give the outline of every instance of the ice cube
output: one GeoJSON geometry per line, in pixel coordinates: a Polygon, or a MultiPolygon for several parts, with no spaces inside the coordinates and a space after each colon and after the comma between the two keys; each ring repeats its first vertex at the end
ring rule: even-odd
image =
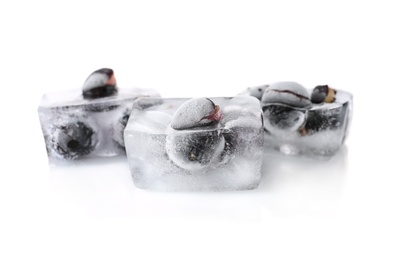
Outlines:
{"type": "Polygon", "coordinates": [[[264,124],[266,129],[270,132],[274,134],[287,134],[293,132],[295,132],[301,128],[304,124],[306,120],[306,111],[292,108],[286,106],[274,105],[270,105],[265,107],[264,112],[264,124]]]}
{"type": "Polygon", "coordinates": [[[325,85],[318,86],[313,89],[307,89],[295,82],[277,82],[279,83],[270,84],[266,89],[261,99],[261,103],[263,111],[265,135],[264,149],[270,149],[280,151],[281,153],[293,155],[299,154],[316,157],[329,157],[334,155],[340,148],[344,142],[348,132],[352,113],[352,95],[345,91],[335,90],[325,85]]]}
{"type": "Polygon", "coordinates": [[[153,89],[118,89],[112,70],[108,69],[101,69],[91,74],[84,84],[82,90],[77,89],[73,90],[51,93],[43,95],[38,111],[49,159],[56,158],[70,160],[95,157],[104,157],[113,156],[125,153],[123,137],[123,132],[129,117],[134,100],[139,97],[150,96],[159,96],[153,89]]]}
{"type": "Polygon", "coordinates": [[[166,190],[240,190],[256,188],[259,184],[263,150],[263,138],[262,113],[260,103],[257,99],[246,96],[240,96],[233,98],[221,98],[171,99],[140,98],[134,103],[127,127],[124,132],[125,142],[129,164],[134,182],[137,187],[145,189],[166,190]]]}

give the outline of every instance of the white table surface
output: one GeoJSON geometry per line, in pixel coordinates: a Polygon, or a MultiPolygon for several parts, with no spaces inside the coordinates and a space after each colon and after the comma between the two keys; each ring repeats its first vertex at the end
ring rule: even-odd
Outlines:
{"type": "Polygon", "coordinates": [[[395,16],[390,2],[362,3],[358,1],[198,1],[194,3],[185,1],[133,1],[129,4],[118,1],[86,2],[80,1],[57,4],[47,1],[21,2],[0,3],[1,44],[0,69],[2,92],[0,110],[1,119],[0,224],[0,259],[201,259],[395,259],[396,210],[395,131],[394,121],[396,40],[394,36],[395,16]],[[354,115],[349,138],[340,153],[330,162],[301,162],[291,159],[277,165],[268,158],[258,190],[235,192],[158,192],[134,188],[125,157],[94,160],[56,167],[49,166],[39,123],[37,109],[42,93],[80,87],[89,73],[101,67],[113,67],[120,88],[132,86],[155,88],[165,97],[231,96],[250,86],[285,80],[297,81],[308,87],[325,84],[352,92],[354,96],[354,115]]]}

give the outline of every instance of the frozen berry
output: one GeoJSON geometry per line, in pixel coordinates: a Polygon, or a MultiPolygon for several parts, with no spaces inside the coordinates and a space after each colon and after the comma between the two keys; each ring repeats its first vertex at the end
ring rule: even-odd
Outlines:
{"type": "Polygon", "coordinates": [[[167,136],[167,153],[171,160],[177,165],[182,168],[190,170],[195,170],[202,169],[216,162],[220,161],[223,152],[225,148],[225,140],[222,134],[218,131],[195,131],[191,132],[187,131],[179,131],[182,133],[174,133],[167,136]]]}
{"type": "Polygon", "coordinates": [[[295,82],[277,82],[279,83],[274,83],[270,85],[266,90],[262,97],[262,101],[264,105],[271,104],[282,104],[294,107],[305,108],[311,106],[311,102],[310,101],[308,91],[301,85],[295,82]]]}
{"type": "Polygon", "coordinates": [[[307,134],[313,134],[319,131],[334,130],[339,128],[344,125],[344,121],[347,117],[346,114],[348,110],[348,104],[344,104],[343,106],[331,109],[311,110],[308,111],[306,126],[307,134]]]}
{"type": "Polygon", "coordinates": [[[294,109],[289,107],[277,105],[272,105],[270,106],[266,106],[263,108],[264,126],[265,130],[271,133],[284,132],[295,132],[303,128],[306,120],[306,111],[304,110],[294,109]]]}
{"type": "Polygon", "coordinates": [[[311,102],[314,103],[318,104],[323,102],[327,103],[331,103],[335,101],[336,99],[336,90],[335,90],[331,88],[327,85],[319,85],[314,88],[311,95],[311,102]]]}
{"type": "Polygon", "coordinates": [[[195,98],[187,101],[178,108],[174,114],[171,123],[171,128],[167,138],[167,153],[171,160],[177,165],[182,168],[192,170],[201,169],[221,160],[222,154],[226,146],[224,136],[217,127],[217,123],[222,119],[222,114],[218,105],[215,105],[213,101],[207,98],[195,98]]]}
{"type": "Polygon", "coordinates": [[[109,96],[114,95],[118,92],[116,81],[113,70],[108,68],[103,68],[93,72],[86,80],[82,87],[83,91],[83,97],[87,99],[92,99],[105,97],[109,96]]]}
{"type": "Polygon", "coordinates": [[[207,98],[195,98],[187,101],[180,106],[177,110],[174,115],[171,123],[171,127],[176,130],[190,129],[191,128],[212,125],[220,121],[222,117],[222,114],[218,105],[215,105],[213,101],[207,98]]]}
{"type": "Polygon", "coordinates": [[[62,125],[56,126],[50,138],[50,142],[51,146],[57,154],[66,159],[77,159],[87,155],[91,153],[94,149],[96,142],[94,135],[94,129],[83,122],[78,121],[62,125]]]}

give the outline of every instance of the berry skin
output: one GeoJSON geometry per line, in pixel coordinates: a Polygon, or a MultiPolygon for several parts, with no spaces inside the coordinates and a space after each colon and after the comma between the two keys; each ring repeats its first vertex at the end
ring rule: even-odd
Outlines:
{"type": "Polygon", "coordinates": [[[66,159],[78,159],[85,156],[89,154],[94,150],[96,142],[94,140],[94,130],[89,126],[83,122],[78,121],[62,125],[56,126],[50,138],[50,147],[60,156],[66,159]]]}
{"type": "Polygon", "coordinates": [[[270,85],[265,91],[263,95],[262,100],[263,105],[280,104],[298,108],[310,108],[311,104],[308,91],[301,85],[295,82],[278,82],[270,85]]]}
{"type": "Polygon", "coordinates": [[[205,126],[214,125],[218,123],[222,118],[222,114],[219,106],[213,103],[213,101],[207,98],[195,98],[187,101],[180,106],[176,111],[171,122],[171,127],[176,130],[180,130],[191,129],[195,127],[201,127],[205,126]]]}
{"type": "Polygon", "coordinates": [[[306,113],[305,111],[279,105],[272,105],[264,107],[264,124],[265,130],[271,133],[281,132],[284,133],[288,133],[295,132],[303,128],[306,121],[306,113]]]}
{"type": "Polygon", "coordinates": [[[167,137],[167,153],[170,159],[178,166],[185,169],[192,170],[202,169],[217,163],[221,160],[226,144],[223,134],[216,129],[222,118],[222,113],[219,106],[211,100],[207,98],[195,98],[186,101],[174,113],[170,126],[170,133],[167,137]]]}
{"type": "Polygon", "coordinates": [[[213,164],[217,163],[221,160],[221,156],[225,148],[225,143],[224,136],[218,131],[200,131],[193,133],[188,132],[186,133],[177,133],[167,136],[167,153],[171,160],[179,167],[189,170],[196,170],[203,169],[213,164]]]}
{"type": "Polygon", "coordinates": [[[91,73],[84,83],[82,88],[83,92],[83,97],[86,99],[93,99],[106,97],[114,95],[118,93],[117,85],[113,70],[108,68],[102,68],[91,73]]]}
{"type": "Polygon", "coordinates": [[[336,95],[337,91],[331,88],[327,85],[319,85],[314,88],[311,95],[311,102],[317,104],[324,103],[331,103],[335,101],[336,99],[336,95]]]}

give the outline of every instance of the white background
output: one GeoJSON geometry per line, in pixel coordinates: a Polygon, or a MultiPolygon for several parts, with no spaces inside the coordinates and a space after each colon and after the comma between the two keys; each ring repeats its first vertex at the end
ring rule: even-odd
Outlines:
{"type": "Polygon", "coordinates": [[[396,190],[394,117],[396,50],[395,27],[396,21],[395,8],[390,1],[93,1],[1,1],[0,6],[1,145],[0,200],[0,259],[171,259],[224,259],[233,257],[243,259],[395,259],[396,213],[395,208],[396,190]],[[301,164],[292,160],[280,165],[269,162],[260,187],[256,191],[209,193],[164,193],[135,189],[125,158],[112,158],[60,167],[49,167],[36,109],[42,94],[50,91],[79,88],[90,73],[101,67],[114,68],[119,87],[137,87],[155,88],[165,97],[232,96],[248,87],[281,80],[294,80],[308,87],[325,84],[352,92],[354,96],[354,115],[350,135],[345,147],[334,160],[324,163],[301,164]]]}

